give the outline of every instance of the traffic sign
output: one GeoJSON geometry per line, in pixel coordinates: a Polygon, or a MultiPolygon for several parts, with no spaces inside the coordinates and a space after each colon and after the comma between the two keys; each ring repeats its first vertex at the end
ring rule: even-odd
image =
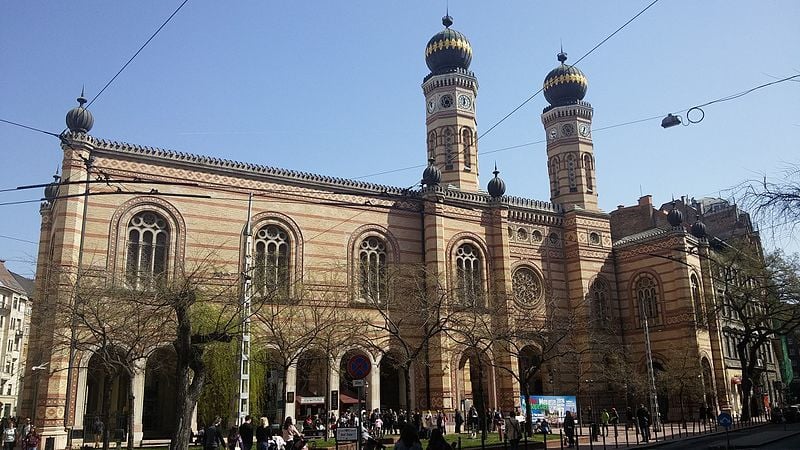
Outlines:
{"type": "Polygon", "coordinates": [[[336,429],[336,440],[340,442],[345,441],[358,441],[358,429],[354,427],[340,427],[336,429]]]}
{"type": "Polygon", "coordinates": [[[364,387],[365,385],[365,383],[363,379],[354,379],[352,382],[353,387],[364,387]]]}
{"type": "Polygon", "coordinates": [[[348,374],[353,380],[365,378],[370,373],[371,365],[369,358],[362,354],[355,354],[349,358],[346,369],[348,374]]]}
{"type": "Polygon", "coordinates": [[[719,426],[721,426],[725,428],[730,428],[733,422],[732,417],[729,413],[725,412],[721,412],[718,416],[718,422],[719,426]]]}

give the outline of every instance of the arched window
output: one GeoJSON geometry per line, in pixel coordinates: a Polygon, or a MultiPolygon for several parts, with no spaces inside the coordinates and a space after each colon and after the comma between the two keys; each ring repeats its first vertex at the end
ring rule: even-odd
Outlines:
{"type": "Polygon", "coordinates": [[[608,283],[604,279],[598,278],[592,284],[590,290],[590,299],[593,303],[593,309],[602,325],[607,325],[611,318],[609,305],[610,293],[610,288],[608,283]]]}
{"type": "Polygon", "coordinates": [[[374,235],[363,240],[359,247],[359,287],[361,299],[369,301],[373,303],[381,303],[386,300],[387,290],[387,282],[386,277],[387,259],[386,242],[374,235]]]}
{"type": "Polygon", "coordinates": [[[480,255],[476,247],[471,244],[464,244],[457,248],[455,257],[456,263],[456,297],[459,303],[464,306],[479,306],[483,297],[482,293],[483,287],[482,262],[480,255]]]}
{"type": "Polygon", "coordinates": [[[559,172],[558,174],[560,159],[556,156],[550,160],[550,173],[551,187],[552,195],[554,196],[559,194],[560,187],[559,184],[559,172]]]}
{"type": "Polygon", "coordinates": [[[529,307],[536,306],[540,303],[543,296],[543,284],[541,279],[535,271],[528,267],[521,267],[514,272],[512,276],[512,289],[515,301],[523,306],[529,307]]]}
{"type": "Polygon", "coordinates": [[[282,228],[272,223],[259,229],[255,236],[255,262],[254,285],[255,289],[261,296],[279,299],[287,299],[289,294],[289,268],[290,244],[288,233],[282,228]]]}
{"type": "Polygon", "coordinates": [[[591,155],[585,154],[583,158],[583,162],[587,189],[589,191],[593,191],[593,179],[592,175],[593,167],[591,155]]]}
{"type": "Polygon", "coordinates": [[[691,292],[692,302],[695,310],[696,322],[698,326],[705,326],[706,322],[705,311],[705,306],[701,295],[699,281],[696,275],[692,274],[690,278],[691,292]]]}
{"type": "Polygon", "coordinates": [[[640,313],[640,320],[643,326],[646,317],[650,325],[659,323],[658,298],[658,286],[657,282],[651,275],[643,274],[637,280],[634,287],[635,295],[640,313]]]}
{"type": "Polygon", "coordinates": [[[133,216],[129,222],[127,234],[128,238],[125,271],[127,283],[131,287],[141,289],[152,287],[153,282],[164,277],[167,271],[170,235],[169,225],[163,217],[153,211],[142,211],[133,216]]]}
{"type": "Polygon", "coordinates": [[[453,145],[455,140],[453,128],[447,127],[444,131],[445,158],[446,169],[451,169],[457,155],[453,145]]]}
{"type": "Polygon", "coordinates": [[[568,180],[569,184],[570,192],[576,192],[577,190],[576,168],[576,164],[575,157],[572,153],[567,156],[567,160],[568,180]]]}
{"type": "Polygon", "coordinates": [[[436,140],[436,134],[435,130],[429,133],[427,142],[428,156],[428,160],[437,158],[435,154],[436,140]]]}
{"type": "Polygon", "coordinates": [[[462,129],[462,141],[464,149],[464,164],[467,168],[471,167],[472,154],[473,138],[472,130],[466,127],[462,129]]]}

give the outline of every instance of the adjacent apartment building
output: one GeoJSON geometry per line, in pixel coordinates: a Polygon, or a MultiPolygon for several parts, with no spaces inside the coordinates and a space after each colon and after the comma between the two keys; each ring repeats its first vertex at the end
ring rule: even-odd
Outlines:
{"type": "Polygon", "coordinates": [[[0,260],[0,335],[1,339],[0,358],[0,412],[3,417],[12,417],[17,415],[18,400],[22,387],[28,336],[29,334],[31,301],[33,290],[33,280],[12,272],[5,267],[5,261],[0,260]]]}

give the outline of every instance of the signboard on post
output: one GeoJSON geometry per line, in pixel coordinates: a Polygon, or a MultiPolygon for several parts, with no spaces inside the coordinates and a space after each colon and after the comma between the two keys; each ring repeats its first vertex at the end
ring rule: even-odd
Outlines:
{"type": "Polygon", "coordinates": [[[574,415],[577,411],[577,404],[575,396],[547,396],[531,395],[526,403],[524,396],[520,396],[520,401],[521,411],[524,413],[526,406],[530,409],[533,421],[544,419],[551,423],[561,423],[567,411],[569,411],[574,415]]]}
{"type": "Polygon", "coordinates": [[[336,440],[339,442],[348,442],[352,441],[354,442],[358,440],[358,429],[355,427],[340,427],[336,429],[336,440]]]}
{"type": "Polygon", "coordinates": [[[732,417],[729,413],[725,412],[721,412],[718,416],[717,420],[719,425],[727,429],[730,428],[733,422],[732,417]]]}
{"type": "Polygon", "coordinates": [[[363,379],[354,379],[352,382],[353,387],[364,387],[365,385],[365,383],[363,379]]]}

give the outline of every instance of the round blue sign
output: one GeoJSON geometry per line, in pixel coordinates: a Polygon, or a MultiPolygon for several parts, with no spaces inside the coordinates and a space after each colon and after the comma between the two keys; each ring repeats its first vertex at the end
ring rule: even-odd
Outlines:
{"type": "Polygon", "coordinates": [[[725,412],[723,412],[718,415],[718,424],[723,427],[728,428],[731,426],[733,422],[732,417],[729,413],[725,412]]]}
{"type": "Polygon", "coordinates": [[[347,372],[349,376],[353,379],[362,379],[366,377],[370,372],[371,368],[371,363],[369,359],[365,356],[361,354],[356,354],[349,358],[347,365],[347,372]]]}

